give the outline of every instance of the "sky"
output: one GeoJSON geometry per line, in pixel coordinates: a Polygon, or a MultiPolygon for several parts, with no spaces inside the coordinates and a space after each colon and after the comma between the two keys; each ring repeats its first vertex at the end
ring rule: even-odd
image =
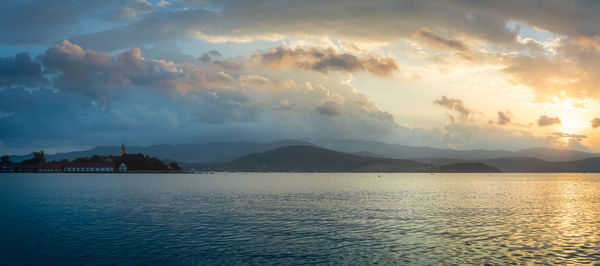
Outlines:
{"type": "Polygon", "coordinates": [[[497,149],[516,150],[535,147],[547,147],[600,152],[600,15],[600,1],[538,0],[353,1],[174,0],[170,1],[130,0],[25,0],[0,2],[0,154],[22,154],[41,149],[51,152],[77,150],[102,145],[141,145],[215,142],[220,141],[273,141],[283,139],[315,140],[324,139],[369,140],[408,145],[458,149],[497,149]]]}

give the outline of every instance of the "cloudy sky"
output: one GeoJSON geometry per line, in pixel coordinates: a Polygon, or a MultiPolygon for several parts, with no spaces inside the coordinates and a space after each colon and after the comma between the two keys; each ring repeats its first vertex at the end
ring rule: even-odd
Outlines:
{"type": "Polygon", "coordinates": [[[0,2],[0,153],[27,153],[36,148],[56,152],[124,142],[131,145],[194,143],[241,140],[268,141],[283,139],[348,139],[375,140],[408,145],[464,149],[518,149],[534,147],[559,147],[600,152],[600,1],[538,0],[355,1],[141,0],[35,0],[0,2]]]}

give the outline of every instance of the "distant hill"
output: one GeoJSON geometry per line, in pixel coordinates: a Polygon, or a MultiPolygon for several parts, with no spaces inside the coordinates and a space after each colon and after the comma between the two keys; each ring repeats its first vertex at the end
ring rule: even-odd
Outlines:
{"type": "Polygon", "coordinates": [[[370,152],[366,152],[362,151],[363,152],[353,152],[352,154],[365,157],[384,158],[386,158],[386,156],[385,156],[370,152]]]}
{"type": "Polygon", "coordinates": [[[504,172],[535,173],[569,172],[600,172],[600,157],[595,157],[578,160],[557,162],[551,162],[534,158],[500,158],[480,160],[473,160],[469,161],[443,158],[418,160],[419,162],[431,164],[435,167],[439,167],[443,165],[470,162],[476,162],[485,164],[499,169],[504,172]]]}
{"type": "Polygon", "coordinates": [[[573,171],[565,169],[564,163],[558,162],[550,162],[543,160],[535,158],[498,158],[494,159],[479,160],[476,162],[481,162],[500,169],[505,172],[566,172],[573,171]]]}
{"type": "MultiPolygon", "coordinates": [[[[154,145],[145,147],[135,146],[126,146],[127,153],[141,153],[156,157],[162,160],[182,162],[220,162],[232,160],[248,154],[267,151],[280,147],[292,145],[313,145],[312,143],[293,140],[284,140],[280,141],[267,143],[253,142],[227,142],[215,143],[193,144],[180,144],[174,145],[166,144],[154,145]]],[[[120,151],[120,146],[100,146],[87,150],[64,153],[46,154],[47,161],[66,159],[71,160],[83,157],[90,157],[94,155],[118,155],[120,151]]],[[[11,161],[18,162],[32,158],[32,154],[22,156],[11,156],[11,161]]]]}
{"type": "Polygon", "coordinates": [[[448,173],[498,173],[503,172],[499,169],[482,163],[453,163],[455,164],[450,164],[442,166],[437,169],[437,172],[448,173]]]}
{"type": "Polygon", "coordinates": [[[270,151],[247,155],[231,161],[223,163],[184,164],[185,167],[205,171],[232,171],[255,172],[291,172],[295,171],[300,172],[426,172],[432,170],[430,165],[409,160],[387,159],[368,157],[344,153],[312,146],[304,145],[297,145],[278,148],[270,151]]]}
{"type": "Polygon", "coordinates": [[[386,143],[374,141],[346,140],[317,140],[315,143],[319,146],[330,149],[350,153],[365,152],[377,154],[384,157],[398,159],[411,159],[440,158],[466,160],[476,160],[515,157],[530,157],[552,162],[579,160],[599,156],[598,154],[573,150],[567,150],[544,148],[540,148],[526,149],[517,151],[497,150],[485,150],[481,149],[469,150],[464,150],[442,149],[426,147],[410,146],[386,143]]]}
{"type": "Polygon", "coordinates": [[[184,167],[204,171],[261,172],[461,172],[465,173],[476,172],[502,172],[498,169],[481,163],[460,163],[443,166],[438,169],[427,163],[421,163],[410,160],[378,158],[344,153],[312,146],[300,145],[277,148],[270,151],[248,155],[229,162],[219,163],[189,164],[185,164],[184,167]]]}
{"type": "Polygon", "coordinates": [[[571,161],[565,162],[561,162],[557,163],[561,166],[561,170],[565,170],[565,172],[600,172],[600,157],[596,157],[594,158],[588,158],[580,160],[571,161]]]}
{"type": "Polygon", "coordinates": [[[550,162],[569,161],[585,159],[585,158],[598,157],[599,154],[584,152],[573,150],[554,149],[546,148],[534,148],[530,149],[527,149],[516,151],[512,157],[525,157],[536,158],[550,162]]]}

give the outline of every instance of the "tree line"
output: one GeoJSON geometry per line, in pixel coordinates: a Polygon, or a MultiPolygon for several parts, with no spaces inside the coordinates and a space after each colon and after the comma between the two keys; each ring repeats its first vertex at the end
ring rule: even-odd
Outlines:
{"type": "MultiPolygon", "coordinates": [[[[125,163],[129,171],[170,171],[179,172],[183,169],[175,162],[169,162],[168,164],[155,157],[150,157],[149,155],[145,155],[141,153],[135,154],[124,154],[120,156],[114,156],[110,155],[106,156],[94,155],[90,157],[82,157],[74,159],[72,162],[113,162],[117,168],[121,163],[125,163]]],[[[34,151],[31,159],[24,160],[21,164],[28,165],[35,165],[46,161],[44,149],[39,151],[34,151]]],[[[6,155],[1,157],[2,164],[11,164],[10,156],[6,155]]],[[[59,162],[65,163],[69,162],[68,160],[64,159],[59,162]]]]}

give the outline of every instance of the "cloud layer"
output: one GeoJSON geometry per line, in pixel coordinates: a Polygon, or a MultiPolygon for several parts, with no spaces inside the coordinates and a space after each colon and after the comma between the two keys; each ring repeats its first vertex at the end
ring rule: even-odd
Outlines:
{"type": "Polygon", "coordinates": [[[597,140],[592,130],[600,125],[592,111],[600,105],[600,4],[596,1],[493,1],[489,0],[407,1],[240,1],[151,1],[141,0],[39,1],[12,1],[0,4],[0,101],[0,147],[23,147],[44,143],[83,145],[94,139],[120,142],[119,138],[144,134],[147,143],[213,140],[222,137],[273,140],[279,138],[324,138],[367,139],[442,147],[473,148],[571,145],[580,148],[597,140]],[[569,133],[555,132],[559,128],[568,128],[569,133]]]}
{"type": "Polygon", "coordinates": [[[396,61],[391,58],[380,58],[370,55],[363,57],[359,57],[349,53],[344,53],[340,54],[335,50],[331,48],[325,49],[316,49],[318,48],[304,49],[298,46],[294,49],[279,47],[256,55],[257,59],[264,65],[273,70],[278,70],[288,68],[294,68],[317,71],[325,73],[332,71],[343,71],[351,73],[361,71],[367,71],[375,75],[383,77],[392,75],[398,68],[396,61]]]}
{"type": "Polygon", "coordinates": [[[467,108],[464,104],[462,100],[455,98],[450,98],[446,96],[443,96],[439,99],[434,101],[434,104],[436,104],[444,107],[449,110],[455,111],[459,113],[461,118],[465,119],[469,117],[473,112],[473,111],[467,108]]]}
{"type": "Polygon", "coordinates": [[[561,124],[561,119],[560,119],[557,117],[552,117],[544,115],[540,117],[539,118],[537,121],[538,126],[549,126],[557,124],[561,124]]]}
{"type": "Polygon", "coordinates": [[[43,81],[41,66],[38,62],[32,61],[30,55],[25,52],[21,52],[12,57],[0,57],[0,87],[16,85],[29,86],[36,85],[43,81]]]}
{"type": "Polygon", "coordinates": [[[247,41],[259,39],[276,39],[285,36],[328,36],[355,40],[387,42],[401,40],[425,27],[432,28],[442,28],[452,34],[465,34],[471,37],[502,44],[515,44],[517,32],[506,27],[509,21],[520,21],[539,28],[566,35],[592,35],[600,33],[597,27],[599,22],[595,15],[600,9],[597,3],[590,1],[579,1],[574,5],[564,1],[538,2],[513,0],[500,4],[490,0],[480,1],[456,0],[439,2],[407,1],[396,2],[392,1],[328,1],[327,3],[287,1],[241,1],[202,1],[196,6],[153,14],[126,26],[77,37],[75,41],[94,48],[115,49],[136,46],[143,42],[168,38],[201,38],[216,41],[230,40],[235,41],[247,41]],[[543,4],[543,9],[531,8],[543,4]],[[112,43],[105,40],[117,40],[112,43]]]}

